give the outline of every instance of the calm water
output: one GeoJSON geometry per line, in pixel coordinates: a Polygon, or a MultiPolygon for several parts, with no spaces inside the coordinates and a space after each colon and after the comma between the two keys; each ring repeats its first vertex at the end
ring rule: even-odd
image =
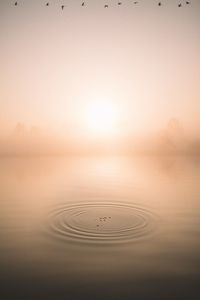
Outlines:
{"type": "Polygon", "coordinates": [[[101,157],[96,158],[78,157],[30,157],[28,158],[0,158],[0,283],[2,299],[135,299],[200,299],[200,157],[101,157]]]}

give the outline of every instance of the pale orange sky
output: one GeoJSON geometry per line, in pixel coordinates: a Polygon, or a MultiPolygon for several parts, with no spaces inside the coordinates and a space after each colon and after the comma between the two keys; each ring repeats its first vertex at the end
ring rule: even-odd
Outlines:
{"type": "Polygon", "coordinates": [[[51,5],[47,8],[43,0],[32,0],[20,1],[16,8],[12,1],[2,0],[0,5],[0,128],[13,128],[18,121],[23,122],[29,126],[35,125],[74,135],[82,135],[86,129],[84,122],[84,112],[90,102],[99,101],[113,103],[118,111],[118,128],[121,133],[129,134],[146,132],[163,127],[171,117],[179,118],[186,127],[198,131],[200,127],[200,61],[199,57],[200,49],[200,1],[196,0],[191,1],[191,5],[178,8],[175,0],[163,1],[164,5],[159,9],[156,1],[142,0],[136,8],[131,1],[123,1],[123,5],[119,8],[114,1],[109,0],[109,9],[103,9],[104,1],[86,1],[86,7],[82,8],[79,1],[61,1],[67,5],[62,12],[60,8],[60,1],[50,1],[51,5]]]}

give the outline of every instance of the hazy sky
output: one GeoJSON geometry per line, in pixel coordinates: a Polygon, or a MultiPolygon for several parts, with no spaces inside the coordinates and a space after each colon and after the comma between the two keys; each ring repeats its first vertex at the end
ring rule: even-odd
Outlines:
{"type": "Polygon", "coordinates": [[[186,127],[197,130],[200,128],[200,0],[192,0],[190,5],[184,5],[185,1],[165,0],[162,7],[158,7],[155,0],[141,0],[137,6],[130,0],[122,1],[122,6],[118,7],[114,0],[86,0],[86,7],[81,7],[81,1],[76,0],[50,1],[50,6],[46,8],[44,0],[30,0],[18,1],[18,7],[13,6],[14,1],[0,0],[0,125],[2,129],[14,127],[18,121],[60,131],[65,133],[82,134],[85,129],[84,113],[90,102],[96,102],[111,103],[118,112],[117,121],[121,132],[142,132],[159,128],[165,125],[169,118],[177,116],[186,127]],[[60,4],[66,4],[65,10],[61,11],[60,4]],[[176,7],[180,1],[184,4],[182,8],[176,7]],[[106,2],[110,5],[108,9],[102,8],[106,2]]]}

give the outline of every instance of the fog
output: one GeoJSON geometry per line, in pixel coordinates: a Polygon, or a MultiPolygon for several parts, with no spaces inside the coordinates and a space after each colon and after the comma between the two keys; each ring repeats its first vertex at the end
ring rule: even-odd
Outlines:
{"type": "Polygon", "coordinates": [[[179,120],[175,118],[171,118],[166,124],[166,126],[150,133],[144,134],[143,135],[121,136],[114,139],[106,139],[105,137],[89,139],[87,138],[75,138],[66,132],[60,134],[57,132],[35,126],[28,127],[23,123],[18,122],[13,130],[6,132],[1,132],[0,143],[0,155],[47,155],[51,154],[56,155],[67,155],[110,154],[108,155],[117,154],[136,154],[177,155],[181,154],[188,155],[200,155],[200,140],[196,132],[187,130],[179,120]]]}
{"type": "Polygon", "coordinates": [[[48,8],[42,0],[19,1],[17,8],[12,1],[2,0],[0,4],[0,116],[1,152],[51,152],[74,151],[101,147],[119,151],[119,147],[130,152],[137,148],[155,148],[154,143],[158,144],[161,152],[182,149],[181,151],[195,151],[198,147],[200,104],[200,63],[199,56],[200,50],[199,19],[200,5],[199,0],[193,0],[190,5],[183,4],[179,9],[176,0],[163,1],[163,5],[159,8],[156,1],[142,0],[136,6],[130,1],[126,1],[119,7],[111,0],[107,11],[103,6],[103,1],[87,1],[87,5],[83,8],[78,1],[68,1],[63,12],[58,1],[52,0],[48,8]],[[85,112],[90,104],[95,102],[112,103],[119,112],[116,126],[117,136],[95,137],[88,130],[85,120],[85,112]],[[179,120],[184,132],[177,133],[176,141],[167,124],[173,118],[179,120]],[[20,129],[18,123],[23,124],[20,129]]]}

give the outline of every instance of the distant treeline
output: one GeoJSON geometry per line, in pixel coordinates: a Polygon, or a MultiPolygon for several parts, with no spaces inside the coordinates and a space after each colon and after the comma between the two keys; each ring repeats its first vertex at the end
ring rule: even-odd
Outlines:
{"type": "Polygon", "coordinates": [[[51,133],[47,130],[44,130],[36,126],[28,128],[22,123],[18,123],[12,132],[8,135],[0,138],[0,155],[22,155],[53,154],[57,155],[62,154],[144,154],[167,155],[178,155],[182,154],[195,155],[200,155],[200,138],[186,133],[181,124],[176,118],[172,118],[167,124],[167,126],[151,135],[145,137],[143,136],[138,137],[130,136],[127,138],[121,137],[116,141],[88,141],[69,138],[65,133],[58,135],[51,133]]]}

